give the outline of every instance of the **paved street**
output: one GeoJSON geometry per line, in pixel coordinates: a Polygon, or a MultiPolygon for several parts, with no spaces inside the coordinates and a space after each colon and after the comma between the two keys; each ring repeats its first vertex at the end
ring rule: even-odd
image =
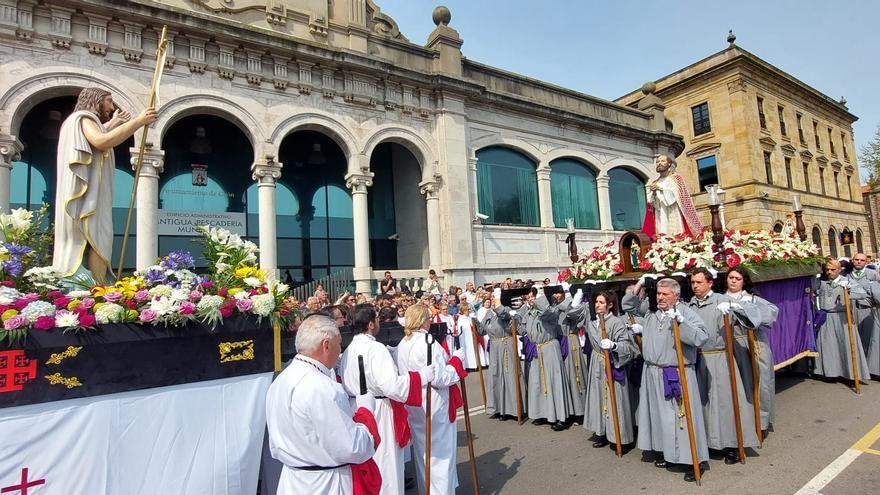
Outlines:
{"type": "MultiPolygon", "coordinates": [[[[472,415],[481,494],[592,493],[656,494],[682,493],[719,494],[723,493],[764,494],[822,494],[831,495],[880,493],[880,381],[863,386],[860,397],[842,383],[827,383],[789,374],[777,374],[777,413],[775,429],[766,440],[762,449],[748,452],[747,464],[728,466],[721,460],[712,460],[700,487],[684,482],[682,472],[662,470],[642,461],[641,451],[635,449],[618,459],[611,448],[595,449],[591,447],[590,434],[577,425],[564,432],[554,432],[547,426],[517,425],[515,421],[490,420],[480,410],[472,415]],[[811,482],[818,483],[819,492],[804,486],[811,482]]],[[[459,494],[473,493],[464,430],[464,420],[459,420],[459,494]]],[[[482,403],[477,375],[468,376],[469,399],[472,410],[482,403]]]]}

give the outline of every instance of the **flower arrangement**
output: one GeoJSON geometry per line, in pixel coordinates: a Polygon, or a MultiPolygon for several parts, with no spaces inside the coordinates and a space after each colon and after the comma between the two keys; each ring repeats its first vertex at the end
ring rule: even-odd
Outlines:
{"type": "Polygon", "coordinates": [[[580,283],[586,280],[606,280],[622,272],[623,268],[615,240],[610,242],[597,246],[584,255],[569,268],[562,271],[558,276],[558,282],[580,283]]]}

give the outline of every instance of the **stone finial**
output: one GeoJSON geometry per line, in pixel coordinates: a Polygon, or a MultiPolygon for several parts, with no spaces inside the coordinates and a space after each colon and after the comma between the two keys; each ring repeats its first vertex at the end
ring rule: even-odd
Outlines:
{"type": "Polygon", "coordinates": [[[839,104],[846,106],[847,102],[846,98],[843,96],[841,96],[839,100],[839,104]]]}
{"type": "Polygon", "coordinates": [[[736,36],[733,32],[732,30],[729,30],[727,38],[727,42],[732,46],[735,44],[736,36]]]}
{"type": "Polygon", "coordinates": [[[451,13],[449,9],[445,6],[440,6],[436,7],[433,11],[432,16],[433,21],[436,26],[445,25],[443,26],[448,26],[451,20],[451,13]]]}
{"type": "Polygon", "coordinates": [[[656,84],[652,81],[648,81],[642,85],[641,90],[645,95],[653,94],[656,90],[656,84]]]}

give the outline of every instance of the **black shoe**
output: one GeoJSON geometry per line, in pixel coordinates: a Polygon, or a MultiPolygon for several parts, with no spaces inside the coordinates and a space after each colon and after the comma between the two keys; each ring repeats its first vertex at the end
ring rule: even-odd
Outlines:
{"type": "Polygon", "coordinates": [[[532,424],[538,426],[545,425],[549,423],[547,419],[545,418],[538,418],[534,420],[533,419],[532,424]]]}
{"type": "Polygon", "coordinates": [[[664,460],[666,459],[659,459],[654,461],[654,465],[659,468],[667,468],[668,463],[664,460]]]}
{"type": "Polygon", "coordinates": [[[601,448],[609,445],[610,442],[608,441],[606,437],[600,437],[599,439],[593,442],[592,447],[595,448],[601,448]]]}
{"type": "Polygon", "coordinates": [[[408,490],[414,487],[416,483],[416,481],[414,477],[406,477],[405,480],[404,486],[405,490],[408,490]]]}
{"type": "MultiPolygon", "coordinates": [[[[685,473],[684,477],[684,481],[689,482],[694,482],[696,481],[696,477],[695,472],[692,470],[685,473]]],[[[702,476],[703,470],[701,468],[700,472],[702,476]]]]}
{"type": "Polygon", "coordinates": [[[582,415],[580,416],[574,416],[573,419],[573,423],[580,426],[583,425],[584,420],[584,416],[582,415]]]}
{"type": "Polygon", "coordinates": [[[504,414],[505,415],[501,415],[500,418],[497,418],[501,421],[507,421],[515,418],[512,416],[504,414]]]}
{"type": "Polygon", "coordinates": [[[569,423],[561,421],[558,421],[552,425],[551,428],[554,431],[562,431],[568,429],[570,425],[569,423]]]}
{"type": "Polygon", "coordinates": [[[501,413],[497,412],[488,417],[491,419],[501,419],[502,417],[501,413]]]}
{"type": "Polygon", "coordinates": [[[729,449],[724,451],[724,460],[725,464],[730,465],[736,464],[741,462],[739,455],[737,450],[729,449]]]}

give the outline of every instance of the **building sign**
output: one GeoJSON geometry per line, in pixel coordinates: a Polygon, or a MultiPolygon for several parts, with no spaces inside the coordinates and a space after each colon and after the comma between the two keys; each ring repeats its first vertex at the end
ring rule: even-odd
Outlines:
{"type": "Polygon", "coordinates": [[[196,228],[201,225],[209,225],[213,227],[223,228],[241,236],[246,236],[246,214],[233,212],[215,212],[181,211],[159,209],[157,217],[157,230],[159,235],[194,236],[198,235],[196,228]]]}

